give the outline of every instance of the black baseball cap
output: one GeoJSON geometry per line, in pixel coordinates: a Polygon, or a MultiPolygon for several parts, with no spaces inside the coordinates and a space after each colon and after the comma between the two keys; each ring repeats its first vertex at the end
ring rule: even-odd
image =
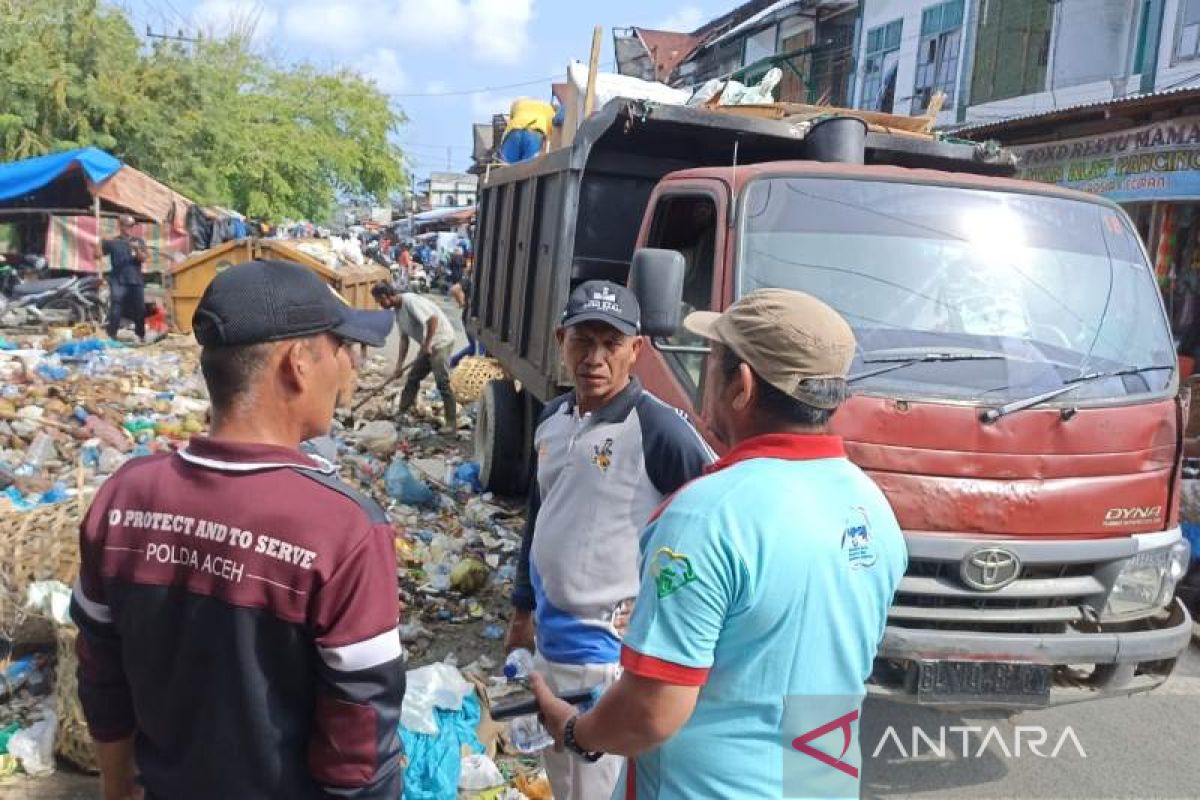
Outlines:
{"type": "Polygon", "coordinates": [[[386,310],[365,311],[352,308],[339,298],[330,287],[308,268],[292,262],[273,260],[258,260],[230,267],[218,274],[206,289],[193,316],[192,325],[197,342],[203,346],[248,345],[311,336],[328,331],[341,338],[375,347],[383,346],[394,322],[394,313],[386,310]]]}
{"type": "Polygon", "coordinates": [[[637,335],[640,331],[640,306],[634,293],[626,287],[609,281],[593,280],[581,284],[571,292],[561,320],[561,327],[568,327],[588,321],[604,322],[626,335],[637,335]]]}

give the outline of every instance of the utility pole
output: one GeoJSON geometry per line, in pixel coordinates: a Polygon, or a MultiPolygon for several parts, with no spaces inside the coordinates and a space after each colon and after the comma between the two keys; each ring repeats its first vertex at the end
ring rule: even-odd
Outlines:
{"type": "Polygon", "coordinates": [[[452,171],[452,150],[451,146],[447,146],[447,170],[448,172],[452,171]]]}
{"type": "Polygon", "coordinates": [[[183,29],[179,29],[175,35],[160,33],[154,33],[148,24],[146,30],[146,38],[183,42],[181,43],[199,44],[203,38],[199,36],[195,37],[185,36],[183,29]]]}

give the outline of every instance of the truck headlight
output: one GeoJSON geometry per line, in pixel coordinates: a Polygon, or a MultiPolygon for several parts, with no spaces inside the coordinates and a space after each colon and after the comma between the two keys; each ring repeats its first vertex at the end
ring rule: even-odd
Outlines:
{"type": "Polygon", "coordinates": [[[1181,541],[1166,548],[1140,553],[1125,561],[1109,595],[1103,617],[1120,617],[1163,607],[1169,604],[1174,596],[1177,584],[1186,572],[1190,555],[1190,548],[1187,542],[1181,541]]]}

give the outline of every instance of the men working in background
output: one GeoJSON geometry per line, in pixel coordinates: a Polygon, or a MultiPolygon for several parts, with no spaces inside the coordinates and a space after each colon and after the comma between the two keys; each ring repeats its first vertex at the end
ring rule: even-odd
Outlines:
{"type": "Polygon", "coordinates": [[[110,265],[108,276],[110,303],[106,331],[109,338],[116,338],[123,317],[134,322],[136,336],[143,341],[145,337],[145,310],[143,266],[150,256],[145,241],[133,234],[136,223],[133,217],[126,214],[118,219],[119,238],[102,240],[96,245],[95,258],[109,257],[110,265]]]}
{"type": "Polygon", "coordinates": [[[393,321],[387,313],[354,311],[337,300],[313,271],[287,262],[253,262],[223,271],[208,285],[192,320],[214,418],[210,437],[196,437],[181,451],[131,460],[102,486],[82,525],[80,578],[73,590],[71,614],[78,627],[79,693],[101,766],[104,800],[133,798],[140,779],[148,800],[256,800],[340,798],[395,800],[403,791],[398,731],[406,670],[398,631],[399,607],[393,529],[379,505],[338,482],[333,467],[298,452],[300,442],[328,432],[338,392],[344,391],[354,346],[382,346],[393,321]]]}
{"type": "MultiPolygon", "coordinates": [[[[534,434],[537,466],[513,596],[514,612],[506,638],[506,648],[533,647],[536,634],[537,667],[557,692],[607,685],[617,677],[621,638],[638,586],[638,535],[662,500],[699,475],[714,455],[682,414],[645,391],[631,372],[641,348],[640,311],[636,297],[625,287],[603,280],[584,283],[571,293],[557,336],[564,365],[574,378],[575,390],[547,404],[534,434]]],[[[608,800],[619,774],[622,759],[610,756],[588,765],[569,754],[546,752],[543,756],[556,800],[608,800]]]]}
{"type": "Polygon", "coordinates": [[[396,366],[389,380],[396,380],[404,371],[410,339],[416,343],[420,349],[417,357],[411,366],[401,395],[400,414],[407,414],[414,404],[424,378],[432,372],[443,401],[446,431],[453,433],[457,428],[456,403],[450,387],[448,363],[455,343],[455,335],[452,323],[433,301],[414,293],[400,293],[389,283],[379,283],[372,288],[372,295],[382,308],[392,310],[395,315],[401,338],[396,366]]]}
{"type": "Polygon", "coordinates": [[[827,434],[828,421],[848,395],[846,376],[856,347],[852,330],[834,310],[810,296],[776,288],[749,293],[722,314],[701,311],[688,316],[685,327],[714,343],[706,380],[713,431],[733,447],[707,475],[674,496],[642,535],[642,582],[622,651],[623,676],[584,716],[553,696],[546,680],[531,679],[549,730],[559,744],[588,759],[602,752],[631,756],[622,798],[699,798],[858,797],[857,771],[831,791],[818,782],[843,773],[799,752],[798,776],[783,771],[788,743],[825,723],[856,718],[891,602],[907,563],[906,545],[890,506],[877,486],[846,458],[841,438],[827,434]]]}

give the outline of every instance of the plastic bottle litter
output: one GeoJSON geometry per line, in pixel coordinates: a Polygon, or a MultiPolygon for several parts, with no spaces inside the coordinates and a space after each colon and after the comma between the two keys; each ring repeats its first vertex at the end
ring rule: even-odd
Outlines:
{"type": "Polygon", "coordinates": [[[527,648],[517,648],[507,656],[503,669],[504,676],[510,680],[525,680],[534,670],[533,654],[527,648]]]}
{"type": "Polygon", "coordinates": [[[26,452],[26,458],[25,463],[35,468],[40,467],[46,463],[57,458],[57,452],[52,438],[47,434],[43,432],[36,436],[26,452]]]}
{"type": "Polygon", "coordinates": [[[535,715],[527,715],[513,718],[510,722],[510,740],[517,751],[524,754],[535,753],[554,745],[553,739],[535,715]]]}

